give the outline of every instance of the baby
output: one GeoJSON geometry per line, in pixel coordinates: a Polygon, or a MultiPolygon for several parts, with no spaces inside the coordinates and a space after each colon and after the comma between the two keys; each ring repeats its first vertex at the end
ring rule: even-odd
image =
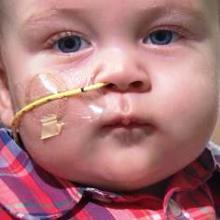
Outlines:
{"type": "Polygon", "coordinates": [[[219,0],[95,0],[9,0],[1,0],[1,12],[0,45],[1,49],[0,82],[0,119],[8,129],[0,129],[0,219],[28,219],[133,220],[149,219],[156,220],[167,219],[178,220],[197,219],[210,220],[220,218],[220,176],[218,172],[220,160],[220,149],[209,141],[215,125],[218,111],[218,87],[220,47],[219,0]]]}

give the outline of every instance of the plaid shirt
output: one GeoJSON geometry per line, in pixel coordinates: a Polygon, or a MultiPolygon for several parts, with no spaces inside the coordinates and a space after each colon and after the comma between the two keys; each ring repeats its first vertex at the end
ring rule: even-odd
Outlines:
{"type": "Polygon", "coordinates": [[[123,220],[163,220],[167,219],[174,220],[190,220],[194,219],[205,220],[220,219],[220,175],[218,166],[220,161],[220,151],[216,145],[210,143],[199,158],[184,169],[172,176],[165,194],[163,200],[149,195],[146,193],[131,195],[107,192],[92,188],[79,186],[71,182],[60,179],[52,176],[43,170],[32,161],[30,159],[27,153],[13,141],[8,130],[0,129],[0,173],[1,177],[0,182],[0,220],[19,219],[35,220],[40,219],[55,219],[96,220],[112,220],[116,219],[123,220]]]}

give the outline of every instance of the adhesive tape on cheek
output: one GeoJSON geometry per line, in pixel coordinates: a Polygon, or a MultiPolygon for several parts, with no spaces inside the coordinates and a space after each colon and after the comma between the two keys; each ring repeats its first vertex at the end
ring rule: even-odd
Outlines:
{"type": "MultiPolygon", "coordinates": [[[[75,96],[82,96],[82,94],[86,94],[91,91],[99,89],[107,85],[103,83],[99,83],[84,87],[71,89],[67,89],[67,87],[62,79],[55,77],[55,75],[45,74],[41,74],[34,77],[30,82],[28,88],[26,92],[26,100],[27,104],[18,111],[15,115],[12,124],[12,128],[13,134],[16,138],[16,136],[20,122],[25,114],[31,111],[32,115],[41,121],[42,128],[41,131],[41,139],[46,139],[60,134],[64,125],[62,119],[66,113],[66,109],[68,105],[69,98],[75,96]]],[[[95,114],[100,114],[103,110],[102,108],[92,104],[89,101],[88,108],[95,114]]],[[[89,119],[89,117],[92,117],[91,114],[86,115],[80,114],[80,117],[83,117],[89,119]]]]}
{"type": "MultiPolygon", "coordinates": [[[[38,74],[31,79],[28,86],[27,87],[25,93],[25,105],[26,105],[43,97],[46,97],[50,95],[55,94],[54,95],[64,91],[68,90],[68,88],[63,78],[61,75],[55,74],[38,74]]],[[[33,109],[32,112],[33,117],[39,118],[43,118],[44,116],[48,114],[52,115],[53,114],[57,115],[58,118],[62,119],[62,117],[66,110],[67,104],[67,99],[63,98],[64,99],[59,99],[52,102],[46,102],[49,104],[45,104],[33,109]]]]}
{"type": "Polygon", "coordinates": [[[62,122],[58,122],[58,120],[57,115],[53,114],[51,115],[45,116],[45,117],[41,119],[41,123],[42,127],[41,132],[41,140],[43,140],[56,136],[60,134],[64,125],[64,123],[62,122]]]}

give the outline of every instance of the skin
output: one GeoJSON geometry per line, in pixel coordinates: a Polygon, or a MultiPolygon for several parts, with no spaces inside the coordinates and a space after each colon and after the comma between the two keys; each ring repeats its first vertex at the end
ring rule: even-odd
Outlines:
{"type": "Polygon", "coordinates": [[[53,109],[51,104],[26,114],[22,120],[20,128],[20,135],[27,150],[35,161],[45,169],[55,175],[77,182],[115,191],[130,191],[153,185],[163,180],[186,166],[200,155],[209,139],[216,121],[218,104],[217,70],[219,69],[217,58],[219,51],[218,45],[219,29],[218,22],[217,1],[199,0],[136,0],[109,1],[93,0],[63,0],[62,2],[53,0],[12,0],[6,3],[1,35],[2,73],[0,97],[0,115],[3,122],[9,126],[14,111],[21,107],[18,103],[25,103],[25,96],[33,91],[26,88],[33,88],[45,95],[45,89],[36,79],[36,74],[49,72],[60,78],[60,71],[66,88],[84,86],[89,79],[89,83],[105,82],[110,84],[93,98],[72,98],[62,103],[54,102],[55,113],[60,112],[60,117],[65,126],[61,134],[45,141],[40,140],[40,120],[53,109]],[[79,51],[66,54],[57,49],[57,41],[65,35],[67,31],[79,35],[87,41],[79,51]],[[172,41],[165,45],[154,44],[149,36],[155,31],[165,29],[174,32],[172,41]],[[91,104],[99,108],[100,112],[90,111],[91,104]],[[73,80],[69,83],[68,76],[73,80]],[[12,99],[9,103],[9,95],[12,99]]]}

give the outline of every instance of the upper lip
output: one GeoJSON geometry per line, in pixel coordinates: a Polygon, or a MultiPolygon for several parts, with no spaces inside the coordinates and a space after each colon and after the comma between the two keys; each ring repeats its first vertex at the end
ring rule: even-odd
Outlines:
{"type": "Polygon", "coordinates": [[[108,118],[108,119],[103,122],[103,127],[136,127],[147,126],[152,125],[150,121],[145,119],[145,118],[140,117],[133,115],[126,115],[118,114],[120,115],[116,115],[109,117],[108,118]]]}

